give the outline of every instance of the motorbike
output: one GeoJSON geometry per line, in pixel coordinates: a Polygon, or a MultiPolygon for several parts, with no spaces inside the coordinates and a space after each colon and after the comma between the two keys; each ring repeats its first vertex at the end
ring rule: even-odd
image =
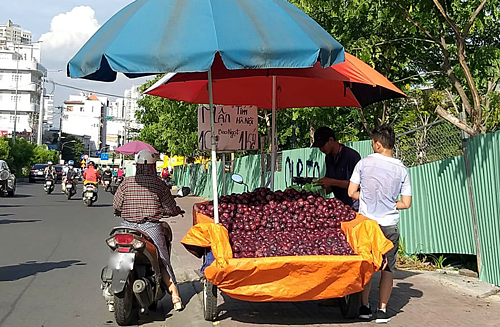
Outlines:
{"type": "Polygon", "coordinates": [[[114,176],[113,178],[113,182],[111,188],[110,193],[114,195],[116,192],[120,184],[123,182],[124,178],[125,177],[118,177],[114,176]]]}
{"type": "Polygon", "coordinates": [[[110,192],[112,188],[112,187],[111,183],[112,185],[110,178],[109,180],[107,179],[103,179],[104,187],[105,185],[105,190],[106,192],[110,192]]]}
{"type": "Polygon", "coordinates": [[[66,183],[65,188],[65,193],[66,195],[68,200],[70,200],[72,196],[76,194],[77,190],[77,184],[74,179],[68,179],[64,182],[66,183]]]}
{"type": "Polygon", "coordinates": [[[44,189],[47,194],[51,194],[53,192],[55,185],[55,179],[54,179],[49,176],[47,176],[45,180],[44,189]]]}
{"type": "MultiPolygon", "coordinates": [[[[145,233],[137,229],[125,227],[116,227],[111,230],[110,237],[105,241],[112,252],[107,265],[102,269],[101,276],[103,295],[108,306],[108,311],[113,312],[117,324],[121,326],[131,324],[137,321],[139,312],[144,313],[146,309],[155,310],[158,303],[163,297],[167,291],[167,287],[162,281],[160,269],[161,262],[159,253],[152,239],[145,233]]],[[[169,253],[171,252],[172,236],[172,230],[167,222],[162,222],[166,245],[169,253]]],[[[121,212],[115,212],[116,216],[120,216],[121,212]]],[[[173,197],[181,197],[181,194],[173,197]]]]}
{"type": "Polygon", "coordinates": [[[93,203],[97,201],[98,195],[98,187],[96,184],[90,183],[86,183],[88,184],[84,184],[82,196],[82,198],[86,206],[90,207],[93,203]]]}

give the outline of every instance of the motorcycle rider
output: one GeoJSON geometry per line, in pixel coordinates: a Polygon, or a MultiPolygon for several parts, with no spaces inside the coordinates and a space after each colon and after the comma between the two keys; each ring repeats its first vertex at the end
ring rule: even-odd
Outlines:
{"type": "Polygon", "coordinates": [[[112,175],[112,173],[110,169],[111,168],[107,168],[103,173],[101,185],[105,186],[105,181],[109,181],[111,185],[112,175]]]}
{"type": "Polygon", "coordinates": [[[57,175],[57,173],[54,166],[53,167],[53,162],[49,160],[47,163],[48,166],[44,169],[44,173],[45,179],[54,180],[55,182],[57,175]]]}
{"type": "Polygon", "coordinates": [[[65,165],[62,172],[63,174],[62,187],[62,191],[65,192],[66,186],[66,182],[69,178],[70,179],[72,180],[76,174],[74,166],[74,162],[73,160],[69,160],[65,165]]]}
{"type": "Polygon", "coordinates": [[[114,198],[113,206],[115,210],[121,212],[122,226],[130,228],[138,229],[148,234],[153,240],[158,250],[161,261],[161,274],[164,282],[172,296],[172,302],[175,310],[179,311],[183,309],[183,305],[178,291],[176,279],[171,265],[169,252],[166,247],[165,238],[160,219],[165,215],[173,216],[179,215],[182,211],[175,201],[167,186],[156,176],[156,163],[157,155],[149,150],[142,150],[136,156],[136,175],[125,178],[118,188],[114,198]]]}
{"type": "Polygon", "coordinates": [[[61,188],[62,188],[62,192],[65,193],[66,189],[66,181],[69,180],[73,180],[76,174],[74,166],[74,162],[73,160],[69,160],[65,166],[63,168],[63,176],[61,188]]]}
{"type": "Polygon", "coordinates": [[[96,187],[98,185],[98,181],[100,178],[99,172],[95,169],[95,165],[93,161],[89,161],[87,166],[89,167],[84,171],[83,177],[84,179],[84,185],[88,184],[89,183],[95,184],[96,187]]]}

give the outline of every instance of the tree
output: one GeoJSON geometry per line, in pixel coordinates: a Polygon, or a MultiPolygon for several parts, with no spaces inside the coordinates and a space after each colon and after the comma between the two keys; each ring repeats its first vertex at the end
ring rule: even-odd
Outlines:
{"type": "Polygon", "coordinates": [[[33,154],[34,144],[29,142],[25,139],[21,137],[17,137],[14,145],[13,138],[9,139],[9,155],[7,159],[7,162],[9,166],[15,173],[19,174],[23,174],[23,169],[30,165],[33,154]]]}
{"type": "MultiPolygon", "coordinates": [[[[498,0],[467,1],[455,0],[440,1],[436,0],[383,0],[372,2],[357,0],[332,1],[320,0],[294,0],[297,4],[321,24],[351,52],[370,64],[400,86],[405,82],[412,88],[417,88],[426,83],[441,91],[452,91],[452,96],[435,108],[436,113],[471,135],[484,132],[489,128],[498,126],[498,111],[496,105],[492,107],[493,102],[498,103],[497,87],[500,75],[500,61],[499,38],[500,32],[498,0]],[[464,108],[467,119],[460,118],[460,111],[454,108],[464,108]],[[450,102],[456,101],[454,106],[445,105],[450,102]]],[[[367,110],[360,111],[360,116],[365,115],[368,122],[373,117],[372,123],[384,122],[397,112],[391,104],[384,103],[372,106],[367,110]]]]}
{"type": "Polygon", "coordinates": [[[49,161],[57,162],[58,160],[58,154],[57,152],[53,150],[49,150],[47,146],[45,145],[41,145],[43,146],[34,146],[33,150],[33,154],[30,160],[30,165],[32,165],[38,163],[45,163],[49,161]]]}
{"type": "Polygon", "coordinates": [[[0,159],[5,160],[9,157],[10,146],[9,145],[8,139],[5,137],[1,137],[0,140],[0,159]]]}

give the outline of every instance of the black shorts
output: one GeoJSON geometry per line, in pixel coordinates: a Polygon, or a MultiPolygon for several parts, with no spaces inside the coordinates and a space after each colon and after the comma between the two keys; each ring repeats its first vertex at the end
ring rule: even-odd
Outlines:
{"type": "Polygon", "coordinates": [[[386,238],[392,242],[394,246],[390,251],[385,254],[387,262],[387,266],[383,271],[394,272],[396,268],[396,259],[398,250],[399,242],[399,230],[398,225],[391,225],[389,226],[380,226],[380,227],[386,238]]]}

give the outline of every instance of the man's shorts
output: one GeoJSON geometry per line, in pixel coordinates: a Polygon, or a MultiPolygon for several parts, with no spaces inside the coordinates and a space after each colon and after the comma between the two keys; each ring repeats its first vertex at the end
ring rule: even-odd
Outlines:
{"type": "Polygon", "coordinates": [[[384,234],[386,238],[392,242],[394,246],[389,252],[385,254],[387,262],[387,266],[383,271],[394,272],[396,268],[396,258],[398,250],[399,242],[399,230],[398,225],[392,225],[388,226],[380,226],[380,227],[384,234]]]}

